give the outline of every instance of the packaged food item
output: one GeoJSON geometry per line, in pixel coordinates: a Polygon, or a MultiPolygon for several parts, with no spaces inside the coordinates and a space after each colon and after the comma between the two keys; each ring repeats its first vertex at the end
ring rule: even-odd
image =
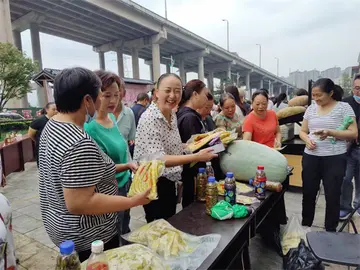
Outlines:
{"type": "Polygon", "coordinates": [[[215,179],[215,177],[211,176],[209,177],[208,178],[208,182],[206,186],[206,213],[209,215],[211,215],[211,209],[217,202],[218,198],[218,194],[217,185],[215,179]]]}
{"type": "Polygon", "coordinates": [[[60,244],[60,253],[57,258],[56,262],[56,266],[55,269],[58,270],[81,270],[81,266],[79,258],[75,250],[75,246],[73,241],[65,241],[60,244]]]}
{"type": "Polygon", "coordinates": [[[107,257],[105,253],[104,252],[104,245],[103,241],[99,240],[97,240],[91,243],[91,252],[92,252],[87,262],[86,270],[109,270],[109,266],[107,257]]]}
{"type": "Polygon", "coordinates": [[[205,172],[205,168],[199,168],[198,173],[196,180],[196,197],[198,201],[205,201],[205,194],[207,181],[207,177],[205,172]]]}
{"type": "MultiPolygon", "coordinates": [[[[253,188],[245,184],[238,182],[236,182],[236,194],[243,194],[248,193],[253,191],[253,188]]],[[[218,191],[218,195],[223,196],[224,196],[224,187],[225,181],[223,180],[219,180],[221,181],[217,182],[218,191]]]]}
{"type": "Polygon", "coordinates": [[[237,195],[236,199],[236,203],[237,203],[245,205],[252,205],[253,203],[260,202],[257,198],[244,195],[237,195]]]}
{"type": "Polygon", "coordinates": [[[179,252],[191,253],[193,250],[187,243],[186,234],[177,229],[170,225],[166,220],[160,219],[147,224],[132,232],[127,235],[128,241],[145,245],[166,259],[179,256],[179,252]]]}
{"type": "Polygon", "coordinates": [[[151,187],[150,195],[147,197],[151,200],[156,200],[158,196],[157,191],[157,181],[159,177],[163,171],[165,167],[165,162],[161,160],[153,160],[149,161],[145,161],[140,163],[140,165],[133,178],[128,195],[129,198],[137,194],[145,191],[151,187]]]}

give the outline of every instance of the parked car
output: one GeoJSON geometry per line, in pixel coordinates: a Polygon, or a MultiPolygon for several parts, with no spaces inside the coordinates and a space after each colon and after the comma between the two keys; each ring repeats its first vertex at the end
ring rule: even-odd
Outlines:
{"type": "Polygon", "coordinates": [[[0,113],[0,120],[24,120],[25,118],[21,115],[17,113],[9,112],[4,112],[0,113]]]}

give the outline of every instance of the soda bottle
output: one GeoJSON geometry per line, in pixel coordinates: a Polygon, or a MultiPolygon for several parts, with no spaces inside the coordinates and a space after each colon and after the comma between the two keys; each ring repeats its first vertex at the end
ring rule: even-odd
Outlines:
{"type": "Polygon", "coordinates": [[[212,166],[211,162],[206,162],[206,174],[208,178],[211,176],[215,176],[213,167],[212,166]]]}
{"type": "Polygon", "coordinates": [[[198,201],[205,201],[205,193],[206,189],[207,179],[205,171],[205,168],[199,168],[197,177],[196,182],[196,197],[198,201]]]}
{"type": "Polygon", "coordinates": [[[218,195],[217,185],[215,179],[215,177],[211,176],[209,177],[208,178],[208,182],[206,186],[206,213],[209,215],[211,215],[211,208],[217,203],[218,195]]]}
{"type": "Polygon", "coordinates": [[[265,199],[266,183],[267,180],[266,175],[264,170],[264,166],[258,166],[257,169],[254,181],[255,193],[255,197],[261,200],[265,199]]]}
{"type": "Polygon", "coordinates": [[[73,241],[68,240],[63,242],[60,245],[60,253],[57,258],[55,270],[81,270],[81,264],[78,256],[75,250],[75,246],[73,241]]]}
{"type": "Polygon", "coordinates": [[[87,265],[86,270],[109,270],[109,267],[107,258],[105,253],[104,252],[104,245],[103,241],[99,240],[97,240],[91,243],[91,252],[92,252],[87,262],[87,265]]]}
{"type": "Polygon", "coordinates": [[[232,172],[227,172],[224,185],[224,197],[225,201],[226,201],[233,205],[236,203],[236,182],[234,176],[232,172]]]}

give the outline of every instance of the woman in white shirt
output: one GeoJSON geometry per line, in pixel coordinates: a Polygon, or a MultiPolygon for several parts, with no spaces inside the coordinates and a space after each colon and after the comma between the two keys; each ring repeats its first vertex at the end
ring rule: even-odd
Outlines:
{"type": "Polygon", "coordinates": [[[285,103],[284,102],[287,97],[288,96],[284,93],[281,93],[276,99],[276,105],[275,103],[272,109],[276,112],[284,108],[288,107],[289,106],[285,103]]]}
{"type": "Polygon", "coordinates": [[[156,101],[152,103],[142,115],[139,121],[136,134],[136,143],[134,153],[134,159],[138,160],[143,156],[159,153],[162,154],[165,161],[166,168],[159,179],[157,185],[158,195],[158,199],[151,202],[144,207],[147,223],[160,218],[168,219],[176,213],[177,195],[177,184],[181,179],[182,169],[182,165],[194,162],[207,162],[218,155],[213,154],[211,149],[204,149],[195,154],[184,155],[184,150],[177,124],[177,118],[174,110],[181,100],[183,88],[180,77],[175,74],[168,73],[161,75],[157,82],[154,94],[156,97],[156,101]]]}
{"type": "Polygon", "coordinates": [[[328,231],[336,231],[339,217],[341,188],[346,167],[346,157],[347,147],[346,140],[352,140],[357,138],[358,132],[356,122],[352,123],[347,130],[336,130],[343,122],[345,117],[349,116],[355,119],[354,111],[348,103],[340,102],[343,94],[341,87],[334,84],[332,80],[326,78],[322,78],[315,82],[312,88],[312,97],[315,103],[309,106],[305,113],[300,133],[300,137],[306,144],[306,148],[303,155],[302,164],[303,169],[302,173],[303,189],[302,216],[302,225],[311,227],[313,222],[315,212],[316,198],[321,180],[323,181],[326,203],[325,228],[328,231]],[[331,141],[335,138],[335,143],[331,141]]]}

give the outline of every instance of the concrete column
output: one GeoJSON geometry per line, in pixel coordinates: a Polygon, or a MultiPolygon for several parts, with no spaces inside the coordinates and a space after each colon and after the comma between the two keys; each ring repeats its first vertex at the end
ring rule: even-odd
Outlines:
{"type": "Polygon", "coordinates": [[[0,0],[0,42],[8,42],[13,44],[14,42],[13,38],[11,20],[10,9],[9,0],[0,0]]]}
{"type": "Polygon", "coordinates": [[[289,98],[289,88],[287,84],[286,86],[286,93],[288,100],[289,98]]]}
{"type": "Polygon", "coordinates": [[[171,68],[169,64],[166,64],[166,73],[171,73],[171,68]]]}
{"type": "Polygon", "coordinates": [[[153,70],[153,66],[151,63],[149,66],[150,76],[150,80],[153,81],[154,81],[154,78],[153,73],[154,75],[153,70]]]}
{"type": "Polygon", "coordinates": [[[208,86],[209,90],[213,93],[214,89],[214,74],[211,70],[211,72],[209,72],[208,79],[208,86]]]}
{"type": "Polygon", "coordinates": [[[22,51],[22,45],[21,36],[21,32],[16,30],[14,30],[13,33],[14,44],[18,49],[18,50],[22,51]]]}
{"type": "Polygon", "coordinates": [[[232,82],[232,75],[231,70],[231,66],[229,65],[227,69],[227,78],[231,80],[232,82]]]}
{"type": "Polygon", "coordinates": [[[249,71],[246,75],[246,91],[250,91],[251,94],[251,90],[250,86],[251,88],[250,83],[250,73],[249,71]]]}
{"type": "Polygon", "coordinates": [[[136,79],[140,79],[139,62],[138,49],[136,48],[132,48],[132,66],[133,78],[136,79]]]}
{"type": "Polygon", "coordinates": [[[31,40],[32,46],[33,60],[38,62],[39,68],[41,70],[43,69],[42,64],[42,59],[40,41],[38,24],[32,23],[30,25],[30,30],[31,40]]]}
{"type": "Polygon", "coordinates": [[[186,74],[184,66],[184,61],[185,60],[181,59],[179,61],[179,71],[180,77],[184,85],[186,82],[186,74]]]}
{"type": "Polygon", "coordinates": [[[204,57],[202,56],[201,55],[198,59],[198,79],[202,81],[204,81],[204,57]]]}
{"type": "Polygon", "coordinates": [[[152,58],[153,74],[153,78],[156,82],[160,76],[160,44],[156,43],[153,43],[152,46],[152,58]]]}
{"type": "Polygon", "coordinates": [[[104,52],[100,52],[102,51],[98,52],[99,60],[99,68],[103,70],[105,70],[105,57],[104,52]]]}
{"type": "Polygon", "coordinates": [[[264,88],[264,81],[262,78],[260,81],[260,89],[264,88]]]}
{"type": "Polygon", "coordinates": [[[124,68],[123,53],[123,49],[121,47],[117,47],[119,48],[116,48],[117,60],[118,71],[118,75],[122,78],[124,78],[124,68]]]}
{"type": "Polygon", "coordinates": [[[270,96],[273,96],[274,94],[274,83],[271,83],[269,91],[270,96]]]}

